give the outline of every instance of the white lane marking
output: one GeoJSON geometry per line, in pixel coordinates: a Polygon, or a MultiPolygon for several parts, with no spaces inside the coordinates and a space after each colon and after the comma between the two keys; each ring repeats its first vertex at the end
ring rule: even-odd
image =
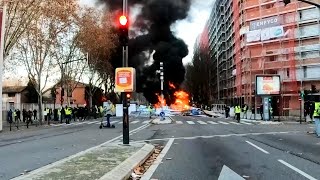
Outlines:
{"type": "Polygon", "coordinates": [[[212,121],[208,121],[208,123],[215,125],[219,123],[217,123],[212,121]]]}
{"type": "MultiPolygon", "coordinates": [[[[233,136],[240,137],[252,135],[256,136],[261,135],[271,135],[280,134],[297,133],[301,133],[301,131],[289,131],[285,132],[274,132],[258,133],[254,133],[236,134],[230,134],[214,135],[202,136],[184,137],[176,137],[174,138],[175,140],[180,139],[190,139],[203,138],[207,138],[224,137],[231,137],[233,136]]],[[[162,139],[151,139],[147,140],[133,141],[136,142],[145,142],[160,141],[167,140],[171,138],[164,138],[162,139]]]]}
{"type": "Polygon", "coordinates": [[[130,122],[130,124],[134,124],[140,122],[138,121],[134,121],[130,122]]]}
{"type": "Polygon", "coordinates": [[[200,124],[208,124],[206,122],[202,121],[196,121],[200,124]]]}
{"type": "Polygon", "coordinates": [[[176,124],[183,124],[183,122],[181,121],[176,121],[176,124]]]}
{"type": "Polygon", "coordinates": [[[57,126],[62,126],[64,124],[49,124],[52,126],[59,127],[57,126]]]}
{"type": "Polygon", "coordinates": [[[246,141],[247,143],[261,151],[265,153],[266,154],[271,154],[269,152],[252,143],[250,141],[246,141]]]}
{"type": "Polygon", "coordinates": [[[221,121],[217,121],[222,124],[228,125],[229,123],[221,121]]]}
{"type": "Polygon", "coordinates": [[[120,121],[112,121],[109,123],[114,124],[115,124],[120,121]]]}
{"type": "Polygon", "coordinates": [[[166,145],[159,155],[156,160],[150,167],[147,171],[141,178],[141,180],[150,180],[152,176],[163,159],[172,145],[174,141],[174,139],[172,138],[170,138],[166,145]]]}
{"type": "Polygon", "coordinates": [[[88,122],[80,122],[75,125],[79,125],[87,123],[88,122]]]}
{"type": "Polygon", "coordinates": [[[187,121],[188,124],[196,124],[192,121],[187,121]]]}
{"type": "Polygon", "coordinates": [[[284,161],[280,159],[278,161],[291,169],[297,172],[305,177],[310,180],[317,180],[317,179],[311,176],[299,169],[284,161]]]}
{"type": "Polygon", "coordinates": [[[234,122],[229,122],[229,123],[237,125],[242,125],[240,123],[234,122]]]}
{"type": "MultiPolygon", "coordinates": [[[[29,173],[25,175],[19,176],[15,178],[12,179],[15,180],[24,180],[29,178],[27,177],[31,177],[34,175],[42,172],[52,168],[72,159],[73,158],[80,156],[88,152],[92,151],[105,145],[113,142],[123,137],[123,134],[101,144],[90,148],[79,152],[75,154],[65,158],[52,163],[34,170],[29,173]]],[[[150,126],[150,124],[145,124],[129,132],[131,133],[140,131],[150,126]]]]}
{"type": "Polygon", "coordinates": [[[101,122],[95,122],[95,124],[101,124],[101,122]]]}
{"type": "Polygon", "coordinates": [[[146,124],[150,122],[149,120],[145,120],[147,121],[143,121],[142,124],[146,124]]]}
{"type": "Polygon", "coordinates": [[[122,120],[121,122],[117,123],[119,124],[123,124],[122,120]]]}
{"type": "Polygon", "coordinates": [[[244,122],[240,122],[240,123],[248,125],[254,125],[252,123],[244,122]]]}

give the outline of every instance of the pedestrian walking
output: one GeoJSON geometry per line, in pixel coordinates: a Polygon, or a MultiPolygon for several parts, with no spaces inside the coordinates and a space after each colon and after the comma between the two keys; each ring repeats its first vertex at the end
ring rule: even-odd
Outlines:
{"type": "Polygon", "coordinates": [[[314,109],[313,117],[314,117],[315,125],[315,127],[316,125],[315,130],[317,137],[320,137],[320,102],[315,102],[314,109]]]}
{"type": "Polygon", "coordinates": [[[240,117],[241,109],[240,105],[237,104],[235,107],[235,114],[237,122],[240,123],[240,117]]]}
{"type": "Polygon", "coordinates": [[[243,109],[243,117],[241,118],[246,119],[247,119],[247,115],[248,107],[246,104],[244,104],[243,109]]]}
{"type": "Polygon", "coordinates": [[[263,120],[263,104],[260,105],[260,110],[261,120],[263,120]]]}

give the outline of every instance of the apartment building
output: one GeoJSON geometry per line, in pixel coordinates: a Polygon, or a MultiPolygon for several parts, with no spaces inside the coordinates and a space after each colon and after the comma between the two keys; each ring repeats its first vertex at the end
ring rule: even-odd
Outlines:
{"type": "Polygon", "coordinates": [[[241,58],[236,66],[242,71],[236,76],[241,80],[241,84],[237,86],[241,91],[241,93],[237,93],[246,103],[258,106],[261,104],[261,98],[255,96],[255,76],[258,74],[275,74],[280,75],[281,85],[281,90],[280,95],[272,97],[272,105],[279,115],[298,115],[300,110],[300,100],[299,92],[310,89],[312,84],[320,89],[320,9],[302,2],[293,2],[284,7],[284,2],[272,0],[248,0],[240,4],[241,11],[239,15],[240,23],[240,34],[241,58]]]}
{"type": "Polygon", "coordinates": [[[209,39],[209,48],[210,60],[214,62],[214,73],[218,76],[212,77],[214,99],[218,103],[235,104],[233,103],[247,104],[251,107],[259,107],[261,103],[261,97],[255,95],[255,77],[259,74],[273,74],[280,75],[281,85],[281,90],[280,95],[272,97],[272,105],[279,115],[298,115],[300,109],[299,92],[310,89],[313,84],[320,90],[320,9],[302,2],[293,1],[285,7],[281,0],[216,0],[212,7],[212,11],[207,24],[209,39]]]}

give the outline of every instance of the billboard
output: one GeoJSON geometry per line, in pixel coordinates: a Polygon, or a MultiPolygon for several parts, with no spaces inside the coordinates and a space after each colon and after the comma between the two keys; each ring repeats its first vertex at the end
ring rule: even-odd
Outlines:
{"type": "Polygon", "coordinates": [[[115,77],[115,92],[134,92],[135,90],[136,84],[135,86],[136,80],[135,69],[131,67],[123,67],[121,68],[116,68],[115,77]]]}
{"type": "Polygon", "coordinates": [[[278,75],[256,75],[256,95],[261,95],[259,96],[266,95],[279,95],[280,93],[280,76],[278,75]]]}
{"type": "Polygon", "coordinates": [[[262,29],[275,26],[278,26],[282,24],[282,21],[283,17],[281,16],[274,16],[272,17],[264,18],[260,20],[252,21],[250,22],[249,29],[251,31],[255,30],[262,29]]]}

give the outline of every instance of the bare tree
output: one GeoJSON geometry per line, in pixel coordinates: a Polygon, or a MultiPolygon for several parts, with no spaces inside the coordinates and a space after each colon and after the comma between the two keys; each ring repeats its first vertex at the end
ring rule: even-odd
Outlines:
{"type": "Polygon", "coordinates": [[[40,0],[13,0],[9,1],[5,1],[7,9],[6,18],[6,28],[4,38],[4,60],[8,56],[21,37],[25,34],[34,19],[38,19],[40,15],[40,0]]]}
{"type": "MultiPolygon", "coordinates": [[[[49,76],[57,70],[54,63],[53,58],[54,50],[58,40],[59,34],[66,32],[71,23],[70,22],[70,15],[76,10],[74,4],[70,1],[67,2],[63,0],[54,0],[50,1],[43,1],[37,5],[40,6],[40,14],[39,18],[32,20],[28,29],[18,42],[18,48],[20,52],[19,60],[23,63],[28,73],[29,79],[32,80],[36,90],[38,94],[39,102],[38,100],[40,117],[43,117],[42,106],[42,98],[49,76]]],[[[40,122],[42,123],[42,118],[40,118],[40,122]]]]}
{"type": "MultiPolygon", "coordinates": [[[[88,78],[88,86],[86,89],[86,94],[88,95],[89,101],[89,107],[92,107],[93,105],[93,97],[96,91],[100,89],[105,81],[104,78],[106,77],[101,76],[97,70],[93,65],[88,64],[86,68],[86,69],[85,73],[88,78]]],[[[90,60],[90,57],[89,58],[90,60]]]]}
{"type": "Polygon", "coordinates": [[[110,62],[110,58],[114,52],[118,42],[116,33],[114,32],[112,19],[114,19],[111,14],[106,14],[98,10],[88,8],[84,8],[81,17],[79,21],[79,34],[78,45],[82,50],[84,52],[89,54],[90,56],[88,63],[90,71],[96,73],[101,79],[105,86],[106,92],[113,92],[114,84],[114,70],[110,62]]]}

